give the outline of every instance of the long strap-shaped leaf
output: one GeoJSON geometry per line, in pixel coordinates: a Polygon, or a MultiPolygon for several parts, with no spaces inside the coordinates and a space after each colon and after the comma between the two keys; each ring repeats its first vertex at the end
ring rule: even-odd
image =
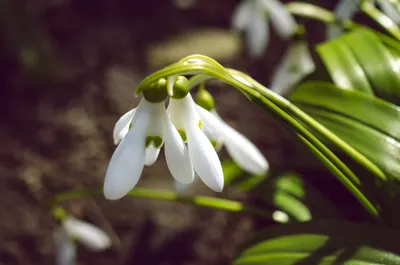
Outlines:
{"type": "Polygon", "coordinates": [[[398,231],[382,228],[367,224],[354,223],[341,221],[312,221],[307,223],[297,224],[291,224],[283,226],[274,226],[266,230],[257,233],[256,237],[252,241],[247,244],[251,246],[242,251],[233,263],[235,265],[257,265],[278,264],[282,265],[309,264],[320,264],[373,265],[393,265],[400,264],[400,235],[398,231]]]}

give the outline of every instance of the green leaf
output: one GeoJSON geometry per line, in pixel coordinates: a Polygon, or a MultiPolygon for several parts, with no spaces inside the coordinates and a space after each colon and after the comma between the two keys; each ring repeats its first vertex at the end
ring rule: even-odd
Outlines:
{"type": "Polygon", "coordinates": [[[235,265],[264,265],[272,264],[277,265],[306,264],[327,264],[331,265],[335,264],[358,265],[396,265],[400,264],[400,235],[399,231],[382,228],[368,224],[364,224],[338,221],[312,221],[307,223],[291,224],[271,227],[263,232],[257,232],[257,236],[252,241],[252,245],[240,253],[233,263],[235,265]]]}
{"type": "Polygon", "coordinates": [[[344,89],[364,91],[365,93],[372,94],[399,105],[400,101],[400,68],[397,59],[400,56],[394,56],[398,51],[399,43],[392,39],[381,34],[377,35],[374,31],[364,27],[360,27],[331,41],[318,45],[317,50],[336,85],[344,89]]]}
{"type": "Polygon", "coordinates": [[[328,83],[318,82],[309,82],[301,85],[291,96],[291,101],[326,127],[351,145],[377,165],[385,172],[400,181],[400,137],[398,133],[400,129],[400,108],[385,101],[365,95],[355,91],[346,91],[338,88],[328,83]]]}
{"type": "Polygon", "coordinates": [[[358,90],[370,95],[374,94],[372,89],[368,81],[365,73],[349,47],[347,44],[343,42],[342,38],[336,38],[332,40],[324,43],[317,46],[317,50],[336,85],[344,89],[353,90],[358,90]]]}

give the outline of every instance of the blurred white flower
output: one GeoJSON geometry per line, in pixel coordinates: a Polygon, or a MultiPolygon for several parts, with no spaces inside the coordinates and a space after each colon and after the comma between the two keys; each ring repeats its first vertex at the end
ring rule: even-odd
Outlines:
{"type": "Polygon", "coordinates": [[[62,224],[56,235],[56,259],[58,265],[72,265],[76,263],[76,249],[75,240],[81,243],[86,247],[94,251],[101,251],[106,249],[111,246],[111,241],[108,235],[104,231],[97,227],[91,224],[77,219],[71,216],[67,216],[66,218],[62,220],[62,224]]]}
{"type": "Polygon", "coordinates": [[[137,108],[130,111],[123,115],[117,122],[114,129],[114,143],[117,144],[121,141],[114,153],[109,164],[106,174],[104,185],[104,194],[107,199],[119,199],[128,193],[137,183],[143,171],[144,165],[152,165],[157,160],[160,149],[165,141],[165,154],[168,167],[173,177],[179,181],[185,183],[191,183],[193,180],[193,169],[188,150],[177,131],[168,117],[166,111],[164,102],[154,103],[147,101],[143,96],[137,108]],[[132,126],[131,130],[128,128],[132,126]]]}
{"type": "Polygon", "coordinates": [[[245,31],[247,39],[250,55],[254,57],[262,56],[269,42],[269,30],[268,19],[270,19],[274,28],[280,37],[286,39],[296,32],[296,23],[294,18],[280,1],[276,0],[243,0],[237,7],[232,18],[232,27],[236,30],[241,31],[245,31]]]}
{"type": "MultiPolygon", "coordinates": [[[[340,0],[336,6],[334,11],[336,18],[339,22],[342,22],[347,20],[351,20],[355,14],[356,14],[360,7],[360,0],[340,0]]],[[[342,26],[336,23],[332,23],[327,26],[327,30],[326,35],[327,39],[331,39],[336,37],[340,35],[343,31],[343,30],[342,26]]]]}
{"type": "Polygon", "coordinates": [[[381,9],[383,13],[385,13],[394,23],[399,24],[400,24],[400,13],[399,11],[394,5],[391,1],[387,0],[377,0],[377,2],[381,9]]]}
{"type": "Polygon", "coordinates": [[[286,94],[306,76],[311,73],[315,71],[315,65],[308,48],[307,41],[296,41],[290,45],[288,49],[285,54],[283,59],[278,66],[272,78],[270,89],[275,92],[281,95],[286,94]]]}

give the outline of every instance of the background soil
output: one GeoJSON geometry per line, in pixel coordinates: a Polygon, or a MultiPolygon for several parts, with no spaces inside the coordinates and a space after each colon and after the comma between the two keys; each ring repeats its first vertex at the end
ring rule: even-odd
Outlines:
{"type": "MultiPolygon", "coordinates": [[[[46,211],[48,200],[59,192],[75,188],[101,187],[108,162],[114,148],[112,141],[112,129],[119,116],[137,104],[132,90],[148,74],[186,53],[210,53],[227,66],[244,71],[266,85],[287,44],[272,34],[272,41],[265,56],[257,60],[249,58],[240,38],[230,32],[230,19],[237,2],[233,0],[216,1],[210,0],[196,1],[189,7],[184,7],[176,1],[168,0],[137,1],[133,0],[1,0],[0,12],[2,34],[1,65],[0,116],[0,264],[55,264],[53,235],[58,225],[46,211]],[[211,34],[213,41],[203,47],[195,48],[191,45],[205,40],[201,36],[211,34]],[[177,50],[177,56],[170,48],[178,41],[183,44],[177,50]]],[[[77,217],[99,225],[113,237],[113,248],[101,253],[93,253],[80,246],[78,259],[80,264],[228,264],[240,245],[256,226],[268,225],[251,216],[232,214],[175,203],[131,198],[108,202],[101,197],[77,199],[65,203],[66,208],[77,217]]],[[[221,116],[259,146],[273,168],[284,170],[303,168],[314,161],[296,142],[293,136],[281,128],[258,108],[233,89],[219,83],[210,85],[221,116]]],[[[158,189],[174,189],[163,155],[154,166],[146,168],[138,185],[158,189]]],[[[246,200],[246,196],[228,187],[217,196],[246,200]]],[[[314,24],[312,42],[323,38],[323,26],[314,24]]],[[[191,192],[197,194],[213,194],[199,182],[191,192]]],[[[325,1],[331,5],[335,1],[325,1]]]]}

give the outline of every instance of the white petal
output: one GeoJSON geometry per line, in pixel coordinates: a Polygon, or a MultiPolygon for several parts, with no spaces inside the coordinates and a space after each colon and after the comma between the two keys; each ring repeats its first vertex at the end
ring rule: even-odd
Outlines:
{"type": "Polygon", "coordinates": [[[118,146],[115,151],[111,159],[107,169],[104,185],[104,193],[106,198],[114,200],[122,197],[128,193],[137,183],[142,173],[145,160],[145,145],[146,133],[150,118],[150,112],[149,103],[143,98],[140,103],[132,122],[132,128],[118,146]]]}
{"type": "Polygon", "coordinates": [[[156,161],[160,152],[161,146],[160,148],[156,148],[151,144],[146,148],[145,159],[145,164],[146,166],[150,166],[154,164],[156,161]]]}
{"type": "Polygon", "coordinates": [[[96,251],[100,251],[110,247],[111,241],[108,235],[104,231],[97,227],[91,224],[77,219],[73,217],[69,216],[63,222],[63,226],[67,233],[81,243],[86,247],[92,250],[96,251]]]}
{"type": "Polygon", "coordinates": [[[269,28],[268,21],[261,13],[256,13],[253,17],[249,23],[247,32],[247,39],[249,48],[249,52],[252,57],[259,57],[263,55],[268,45],[269,41],[269,28]]]}
{"type": "Polygon", "coordinates": [[[114,145],[115,144],[116,145],[124,138],[127,133],[128,132],[130,123],[132,120],[136,111],[136,108],[129,111],[122,116],[120,118],[115,125],[113,132],[114,145]]]}
{"type": "Polygon", "coordinates": [[[224,132],[224,143],[227,150],[229,154],[232,158],[236,164],[244,170],[250,173],[260,175],[264,175],[268,171],[269,165],[266,159],[255,145],[249,140],[244,136],[228,125],[226,124],[224,132]]]}
{"type": "Polygon", "coordinates": [[[285,55],[282,61],[278,66],[272,78],[270,89],[277,93],[281,95],[288,93],[291,88],[292,88],[306,76],[311,73],[315,70],[315,65],[309,52],[306,41],[298,41],[289,46],[288,50],[285,55]]]}
{"type": "Polygon", "coordinates": [[[194,179],[192,183],[186,184],[180,182],[176,180],[174,182],[174,188],[175,192],[179,195],[190,195],[191,191],[191,189],[195,183],[197,183],[200,179],[197,174],[195,174],[194,179]]]}
{"type": "Polygon", "coordinates": [[[378,2],[383,12],[392,20],[397,24],[400,24],[400,13],[396,8],[396,7],[391,4],[390,1],[386,0],[378,0],[378,2]]]}
{"type": "Polygon", "coordinates": [[[56,253],[56,257],[57,265],[74,265],[76,262],[77,251],[75,243],[72,238],[68,235],[64,227],[61,227],[57,232],[55,236],[56,253]]]}
{"type": "Polygon", "coordinates": [[[168,117],[164,109],[163,121],[163,125],[165,142],[165,154],[167,165],[173,177],[178,181],[185,184],[192,183],[194,178],[194,172],[191,160],[189,154],[189,152],[180,135],[168,117]]]}
{"type": "Polygon", "coordinates": [[[184,98],[180,100],[182,105],[182,112],[184,116],[185,129],[187,136],[189,152],[195,171],[206,185],[215,191],[219,192],[222,191],[224,183],[224,178],[221,163],[217,154],[214,148],[209,140],[206,136],[200,129],[198,125],[198,116],[195,104],[190,94],[184,98]]]}
{"type": "Polygon", "coordinates": [[[200,119],[202,123],[203,127],[203,131],[207,136],[213,140],[217,141],[221,141],[222,135],[223,126],[221,123],[220,119],[219,119],[214,115],[218,115],[216,113],[214,114],[211,112],[196,104],[196,108],[200,116],[200,119]]]}
{"type": "Polygon", "coordinates": [[[268,16],[269,16],[274,27],[278,34],[283,38],[289,38],[295,32],[296,28],[296,22],[294,18],[286,8],[280,1],[276,0],[258,0],[268,11],[268,16]]]}
{"type": "Polygon", "coordinates": [[[251,20],[253,16],[254,11],[253,4],[249,1],[241,1],[237,6],[232,16],[232,26],[235,30],[242,31],[245,29],[251,20]]]}
{"type": "Polygon", "coordinates": [[[184,116],[182,112],[182,100],[178,100],[176,99],[170,98],[169,104],[167,110],[168,115],[171,121],[176,128],[176,129],[183,130],[184,130],[184,116]]]}

